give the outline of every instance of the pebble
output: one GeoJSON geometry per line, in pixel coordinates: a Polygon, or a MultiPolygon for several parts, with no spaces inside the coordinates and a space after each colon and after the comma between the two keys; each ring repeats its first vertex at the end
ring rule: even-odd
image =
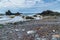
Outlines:
{"type": "Polygon", "coordinates": [[[13,33],[11,30],[10,33],[13,33]]]}
{"type": "Polygon", "coordinates": [[[15,29],[15,31],[21,31],[19,29],[15,29]]]}
{"type": "Polygon", "coordinates": [[[22,31],[25,31],[25,29],[22,29],[22,31]]]}
{"type": "Polygon", "coordinates": [[[52,31],[55,32],[55,30],[52,31]]]}
{"type": "Polygon", "coordinates": [[[27,34],[32,34],[37,32],[33,30],[32,30],[28,31],[27,30],[27,34]]]}
{"type": "Polygon", "coordinates": [[[36,38],[36,40],[42,40],[40,38],[36,38]]]}

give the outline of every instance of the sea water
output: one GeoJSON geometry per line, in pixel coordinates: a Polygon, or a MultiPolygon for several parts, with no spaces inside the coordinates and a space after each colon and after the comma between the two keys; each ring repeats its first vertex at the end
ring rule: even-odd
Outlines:
{"type": "MultiPolygon", "coordinates": [[[[2,15],[4,16],[0,16],[0,24],[3,23],[7,23],[5,22],[9,23],[14,22],[12,23],[16,22],[21,21],[26,21],[26,19],[25,19],[20,16],[16,16],[13,18],[8,17],[10,16],[2,15]]],[[[24,13],[26,14],[21,14],[27,16],[28,15],[29,16],[33,16],[35,14],[33,13],[24,13]]],[[[36,18],[34,19],[38,19],[40,18],[36,18]]]]}
{"type": "Polygon", "coordinates": [[[34,15],[36,13],[23,13],[23,15],[34,15]]]}

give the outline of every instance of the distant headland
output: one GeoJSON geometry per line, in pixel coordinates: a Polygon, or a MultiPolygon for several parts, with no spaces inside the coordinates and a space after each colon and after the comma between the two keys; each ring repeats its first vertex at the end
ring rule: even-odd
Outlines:
{"type": "MultiPolygon", "coordinates": [[[[41,13],[30,13],[32,14],[45,16],[56,16],[54,15],[59,16],[60,16],[60,12],[56,12],[51,10],[44,10],[46,11],[42,11],[41,13]]],[[[9,10],[5,12],[5,15],[20,15],[25,13],[21,13],[19,12],[13,13],[9,10]]],[[[0,14],[0,15],[4,15],[2,14],[0,14]]],[[[28,14],[30,14],[29,12],[28,14]]]]}

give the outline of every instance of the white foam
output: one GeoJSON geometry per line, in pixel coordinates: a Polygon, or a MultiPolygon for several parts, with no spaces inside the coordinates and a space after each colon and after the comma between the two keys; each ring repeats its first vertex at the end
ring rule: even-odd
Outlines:
{"type": "Polygon", "coordinates": [[[23,18],[19,16],[15,16],[12,20],[8,20],[13,23],[15,22],[24,21],[24,19],[23,18]]]}
{"type": "Polygon", "coordinates": [[[15,16],[14,18],[10,18],[7,16],[8,17],[3,17],[3,15],[1,19],[0,17],[0,24],[8,23],[12,23],[22,21],[26,21],[26,20],[19,16],[15,16]]]}
{"type": "MultiPolygon", "coordinates": [[[[8,17],[10,16],[0,16],[0,24],[11,23],[13,23],[22,21],[26,21],[28,20],[21,17],[23,16],[16,16],[13,18],[8,17]]],[[[39,17],[34,17],[35,20],[43,19],[39,17]]]]}

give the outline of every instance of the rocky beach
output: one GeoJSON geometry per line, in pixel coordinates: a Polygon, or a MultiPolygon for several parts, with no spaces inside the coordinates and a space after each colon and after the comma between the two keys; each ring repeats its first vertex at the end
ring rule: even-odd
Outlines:
{"type": "Polygon", "coordinates": [[[0,40],[60,40],[60,20],[59,16],[50,16],[52,17],[44,18],[41,20],[33,20],[27,21],[19,22],[12,24],[12,23],[1,25],[0,26],[0,40]]]}
{"type": "Polygon", "coordinates": [[[60,40],[60,0],[0,0],[0,40],[60,40]]]}
{"type": "Polygon", "coordinates": [[[5,13],[7,14],[5,15],[1,15],[0,18],[0,40],[60,40],[60,13],[59,12],[55,12],[48,10],[46,11],[41,12],[43,13],[39,13],[31,15],[23,15],[22,13],[22,15],[18,12],[14,14],[9,11],[5,13]]]}

